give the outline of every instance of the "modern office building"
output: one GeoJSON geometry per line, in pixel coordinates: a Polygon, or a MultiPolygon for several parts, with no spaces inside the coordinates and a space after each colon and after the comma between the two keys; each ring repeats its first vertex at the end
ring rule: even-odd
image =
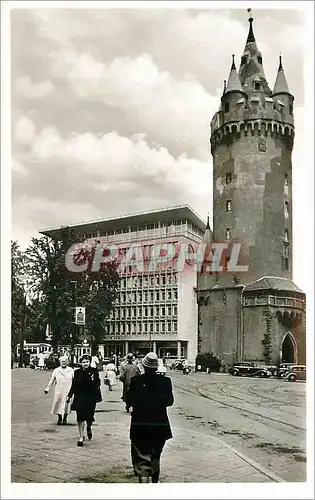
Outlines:
{"type": "MultiPolygon", "coordinates": [[[[101,350],[106,358],[113,353],[123,355],[131,351],[143,356],[150,348],[161,357],[177,358],[184,357],[193,363],[197,353],[197,305],[195,288],[197,284],[197,272],[189,265],[177,266],[179,252],[183,245],[196,249],[202,241],[206,225],[188,205],[181,205],[147,212],[135,213],[116,218],[103,219],[70,226],[77,234],[82,235],[82,241],[93,242],[97,240],[104,244],[117,246],[120,254],[125,255],[131,246],[140,248],[143,255],[143,269],[126,265],[120,271],[120,285],[117,299],[111,315],[106,324],[106,329],[101,350]],[[153,253],[158,245],[171,245],[174,249],[174,257],[165,263],[158,264],[150,269],[153,253]]],[[[58,238],[59,227],[40,231],[43,234],[58,238]]]]}

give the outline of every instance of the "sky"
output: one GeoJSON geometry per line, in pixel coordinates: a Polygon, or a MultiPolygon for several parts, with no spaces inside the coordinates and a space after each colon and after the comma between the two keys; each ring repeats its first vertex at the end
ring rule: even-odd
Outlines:
{"type": "MultiPolygon", "coordinates": [[[[12,170],[12,236],[24,248],[39,229],[108,217],[170,205],[189,204],[203,219],[212,214],[212,160],[209,146],[210,122],[219,105],[224,79],[228,78],[233,52],[239,65],[249,27],[247,9],[180,8],[174,9],[42,8],[25,9],[19,8],[11,11],[11,106],[12,170]]],[[[304,10],[262,9],[253,9],[255,38],[263,56],[265,73],[270,87],[274,86],[280,53],[290,90],[295,97],[295,116],[296,136],[293,156],[294,242],[302,241],[301,221],[305,221],[305,204],[301,201],[310,181],[306,174],[310,166],[305,154],[305,81],[304,76],[306,17],[304,10]]],[[[298,285],[305,288],[308,277],[303,264],[295,257],[294,277],[298,285]]]]}

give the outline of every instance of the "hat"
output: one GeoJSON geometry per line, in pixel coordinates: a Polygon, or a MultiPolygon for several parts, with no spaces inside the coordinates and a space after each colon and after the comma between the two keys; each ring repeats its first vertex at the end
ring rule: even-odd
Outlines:
{"type": "Polygon", "coordinates": [[[146,354],[142,361],[142,364],[144,367],[157,369],[158,367],[158,357],[155,352],[150,352],[146,354]]]}
{"type": "Polygon", "coordinates": [[[133,353],[128,353],[127,355],[127,359],[133,359],[134,358],[133,353]]]}

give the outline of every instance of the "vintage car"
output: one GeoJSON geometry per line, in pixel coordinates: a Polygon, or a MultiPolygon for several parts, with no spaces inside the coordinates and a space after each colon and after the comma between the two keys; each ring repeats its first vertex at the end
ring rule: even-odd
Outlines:
{"type": "Polygon", "coordinates": [[[286,373],[290,368],[292,366],[294,366],[294,363],[281,363],[277,369],[275,373],[275,377],[276,376],[279,378],[283,378],[286,373]]]}
{"type": "Polygon", "coordinates": [[[234,366],[229,369],[229,373],[234,376],[239,376],[243,375],[250,376],[258,376],[264,378],[270,377],[272,372],[267,369],[267,368],[263,366],[259,366],[252,362],[244,361],[240,361],[242,362],[237,362],[232,365],[234,366]]]}
{"type": "Polygon", "coordinates": [[[159,374],[165,376],[166,374],[166,368],[164,364],[163,365],[163,361],[162,359],[158,359],[158,367],[157,374],[159,374]]]}
{"type": "Polygon", "coordinates": [[[304,365],[293,365],[288,368],[283,377],[286,380],[290,382],[295,382],[298,380],[306,380],[306,366],[304,365]]]}

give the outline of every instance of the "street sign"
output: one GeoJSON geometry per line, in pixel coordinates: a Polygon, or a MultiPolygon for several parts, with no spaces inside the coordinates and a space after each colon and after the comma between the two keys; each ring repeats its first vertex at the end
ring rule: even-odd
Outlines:
{"type": "Polygon", "coordinates": [[[75,323],[78,325],[85,325],[85,307],[76,307],[75,310],[75,323]]]}

